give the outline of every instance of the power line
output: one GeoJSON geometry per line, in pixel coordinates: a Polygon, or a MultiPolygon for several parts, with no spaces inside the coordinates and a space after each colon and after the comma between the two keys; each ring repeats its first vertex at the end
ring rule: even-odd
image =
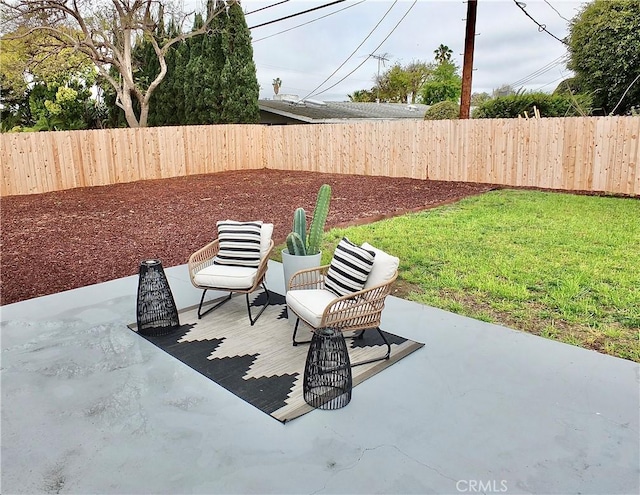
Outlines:
{"type": "Polygon", "coordinates": [[[335,1],[309,9],[270,21],[250,27],[248,29],[253,29],[264,26],[268,25],[301,15],[317,10],[334,5],[340,3],[344,2],[346,0],[335,0],[335,1]]]}
{"type": "Polygon", "coordinates": [[[567,77],[563,74],[561,74],[560,77],[557,78],[535,89],[538,91],[539,91],[546,87],[550,85],[566,78],[567,77]]]}
{"type": "Polygon", "coordinates": [[[530,18],[534,23],[538,25],[539,31],[543,31],[562,43],[568,46],[568,43],[564,40],[559,38],[549,31],[547,30],[546,25],[540,23],[527,12],[525,8],[526,4],[518,0],[513,0],[516,5],[524,12],[526,16],[530,18]]]}
{"type": "Polygon", "coordinates": [[[266,9],[271,8],[284,3],[286,3],[290,0],[283,0],[274,4],[266,6],[244,14],[246,16],[266,9]]]}
{"type": "Polygon", "coordinates": [[[567,54],[563,55],[544,65],[544,66],[514,82],[509,85],[513,87],[524,84],[551,70],[557,66],[565,62],[567,58],[567,54]]]}
{"type": "Polygon", "coordinates": [[[359,2],[352,4],[348,5],[348,6],[309,21],[295,26],[273,34],[257,39],[253,40],[253,44],[254,43],[273,37],[298,28],[317,21],[335,14],[348,9],[356,6],[364,2],[366,0],[360,0],[359,2]]]}
{"type": "Polygon", "coordinates": [[[572,22],[571,21],[562,15],[548,0],[544,0],[549,6],[552,9],[557,13],[559,17],[568,22],[572,22]]]}
{"type": "Polygon", "coordinates": [[[378,22],[369,33],[362,41],[353,51],[342,63],[336,70],[332,73],[306,96],[303,99],[307,98],[311,95],[321,87],[343,67],[353,56],[357,51],[367,40],[375,31],[387,16],[396,4],[398,0],[395,0],[393,3],[378,22]]]}
{"type": "MultiPolygon", "coordinates": [[[[417,2],[417,0],[414,1],[407,11],[393,28],[391,31],[383,40],[372,52],[376,52],[386,41],[393,33],[410,12],[413,8],[417,2]]],[[[371,54],[368,57],[364,59],[362,63],[360,64],[349,73],[342,78],[331,86],[322,91],[310,96],[316,96],[326,92],[339,84],[356,71],[367,61],[371,58],[371,54]]]]}
{"type": "Polygon", "coordinates": [[[626,95],[630,89],[640,78],[640,72],[636,77],[626,89],[622,96],[614,108],[610,113],[609,116],[612,116],[624,99],[626,95]]]}

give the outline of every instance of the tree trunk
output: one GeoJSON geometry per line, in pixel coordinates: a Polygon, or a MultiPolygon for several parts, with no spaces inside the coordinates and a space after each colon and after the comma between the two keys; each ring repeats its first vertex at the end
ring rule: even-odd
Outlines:
{"type": "Polygon", "coordinates": [[[127,123],[131,128],[136,128],[141,126],[137,118],[133,109],[133,101],[131,95],[131,90],[128,85],[124,84],[120,100],[120,104],[119,106],[123,109],[127,123]]]}
{"type": "Polygon", "coordinates": [[[133,100],[132,96],[136,96],[142,107],[142,102],[137,93],[132,70],[132,40],[133,32],[129,29],[125,29],[123,33],[124,35],[123,41],[122,66],[127,69],[122,71],[123,102],[123,108],[128,125],[133,128],[142,127],[141,123],[135,114],[133,106],[133,100]]]}
{"type": "Polygon", "coordinates": [[[141,102],[141,110],[139,120],[139,127],[146,127],[147,125],[149,110],[149,105],[148,101],[145,100],[144,102],[141,102]]]}

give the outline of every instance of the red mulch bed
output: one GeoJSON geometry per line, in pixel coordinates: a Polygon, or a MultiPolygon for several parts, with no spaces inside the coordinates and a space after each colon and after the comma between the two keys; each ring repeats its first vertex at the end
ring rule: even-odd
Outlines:
{"type": "Polygon", "coordinates": [[[493,189],[494,185],[395,178],[283,171],[263,169],[251,171],[237,171],[69,190],[42,194],[5,197],[0,198],[0,289],[2,305],[135,274],[142,259],[160,258],[166,267],[184,264],[191,253],[215,238],[216,221],[223,219],[250,220],[258,219],[275,224],[274,239],[277,244],[283,242],[290,229],[294,209],[302,205],[311,215],[319,186],[326,182],[332,186],[332,198],[327,227],[359,224],[452,202],[493,189]]]}

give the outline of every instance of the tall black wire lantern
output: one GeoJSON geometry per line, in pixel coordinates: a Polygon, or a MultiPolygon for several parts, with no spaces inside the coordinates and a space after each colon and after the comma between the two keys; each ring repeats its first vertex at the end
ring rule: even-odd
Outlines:
{"type": "Polygon", "coordinates": [[[330,410],[342,408],[350,402],[352,393],[352,377],[350,361],[347,346],[343,335],[340,330],[332,328],[320,328],[315,331],[311,341],[304,370],[303,395],[306,402],[316,408],[330,410]]]}
{"type": "Polygon", "coordinates": [[[137,298],[137,324],[138,332],[147,336],[159,336],[169,334],[176,328],[180,326],[177,308],[160,260],[153,259],[141,262],[139,270],[139,278],[137,298]]]}

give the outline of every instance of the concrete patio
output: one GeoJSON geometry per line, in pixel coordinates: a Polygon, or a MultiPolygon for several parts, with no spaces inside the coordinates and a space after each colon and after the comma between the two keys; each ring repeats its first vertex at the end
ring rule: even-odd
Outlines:
{"type": "MultiPolygon", "coordinates": [[[[135,320],[137,276],[130,277],[1,307],[2,493],[145,493],[363,493],[439,493],[636,494],[640,492],[639,387],[640,365],[389,296],[383,319],[383,329],[425,343],[424,347],[356,387],[350,405],[337,411],[314,411],[283,425],[131,332],[126,325],[135,320]]],[[[191,286],[185,265],[165,269],[179,309],[198,303],[200,293],[191,286]]],[[[266,284],[274,291],[283,292],[282,265],[271,261],[266,284]]]]}

